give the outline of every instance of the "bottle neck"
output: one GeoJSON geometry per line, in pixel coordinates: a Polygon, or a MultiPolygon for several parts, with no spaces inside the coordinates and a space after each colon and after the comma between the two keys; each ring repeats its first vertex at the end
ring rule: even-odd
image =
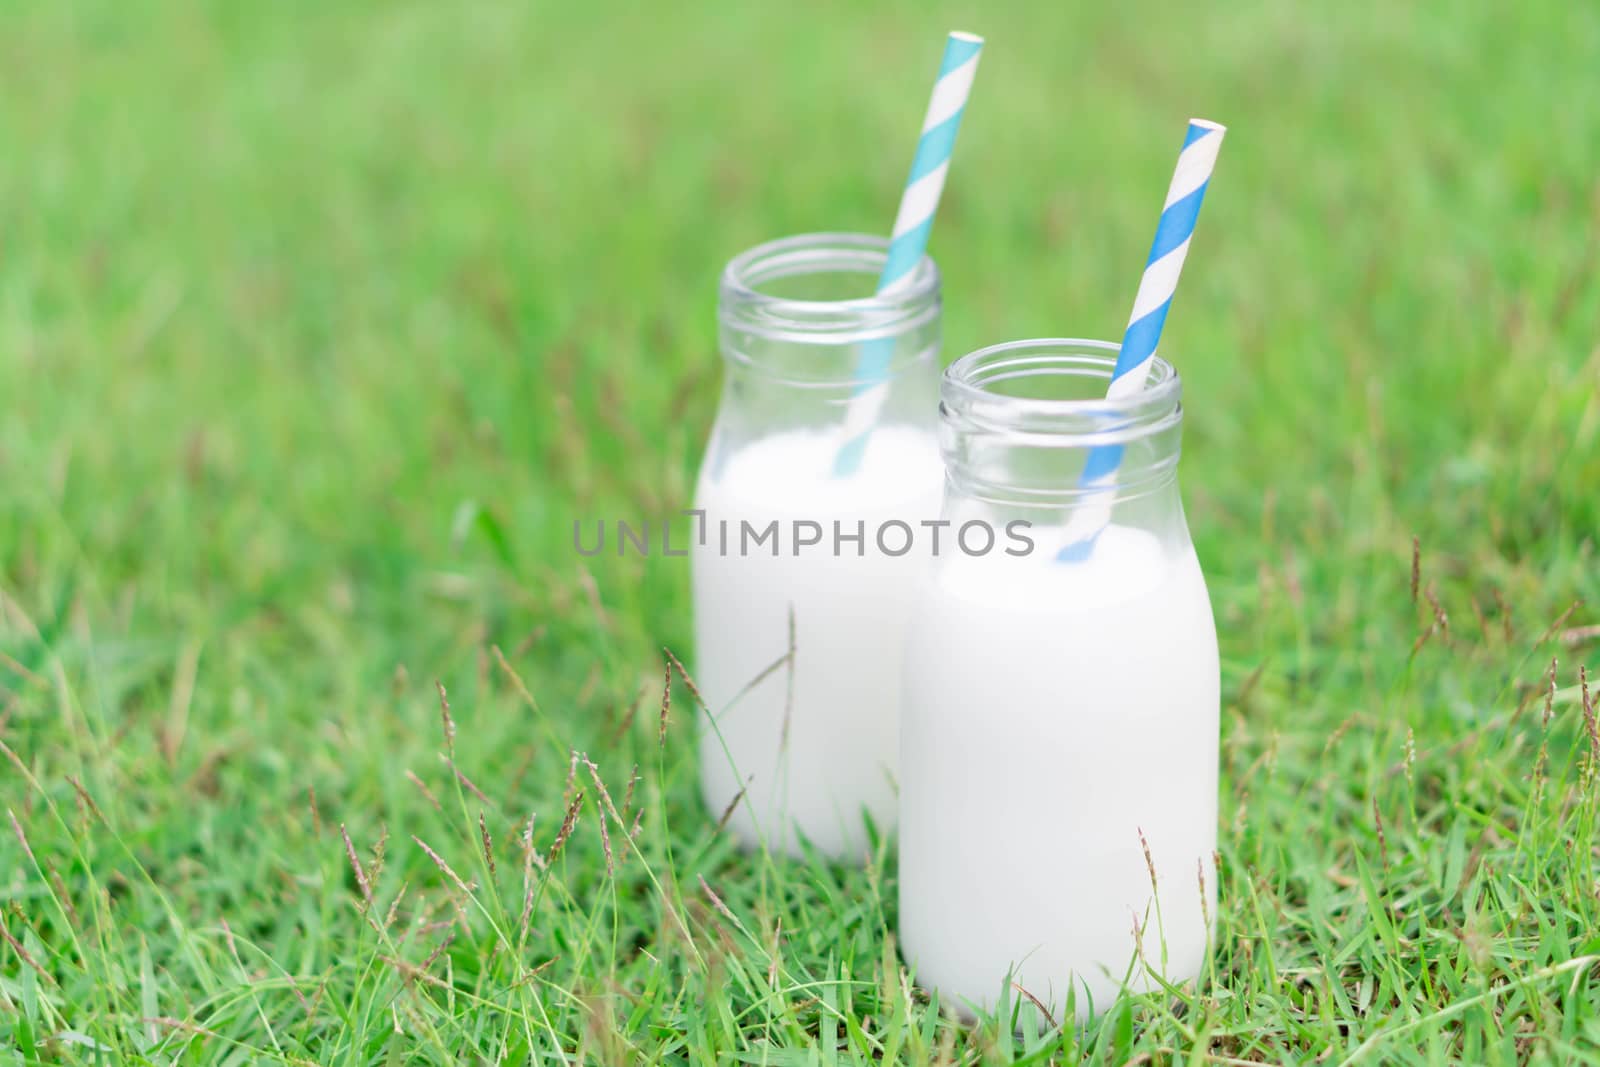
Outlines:
{"type": "Polygon", "coordinates": [[[953,515],[983,515],[990,519],[1019,517],[1038,524],[1063,524],[1103,513],[1104,521],[1172,532],[1183,527],[1176,475],[1181,449],[1181,382],[1171,365],[1158,357],[1143,390],[1114,400],[1106,397],[1118,349],[1113,343],[1072,340],[1019,341],[981,350],[960,359],[947,370],[942,384],[940,441],[947,474],[947,510],[953,515]]]}
{"type": "Polygon", "coordinates": [[[941,307],[938,270],[926,257],[903,284],[885,295],[873,292],[887,254],[887,240],[854,234],[815,234],[789,238],[758,246],[732,259],[723,273],[719,297],[719,339],[727,373],[717,430],[723,444],[735,447],[750,439],[787,431],[836,432],[852,417],[860,418],[863,394],[871,393],[872,425],[908,425],[929,434],[935,432],[941,307]]]}

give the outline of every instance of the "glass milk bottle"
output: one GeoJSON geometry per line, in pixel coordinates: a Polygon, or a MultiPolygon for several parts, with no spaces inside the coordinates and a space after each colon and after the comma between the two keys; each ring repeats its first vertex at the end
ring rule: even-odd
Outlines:
{"type": "Polygon", "coordinates": [[[712,715],[701,715],[699,749],[703,794],[714,819],[733,808],[727,825],[747,845],[799,851],[799,835],[837,858],[861,858],[868,847],[863,814],[886,831],[895,821],[901,667],[904,635],[927,555],[907,540],[923,520],[937,520],[943,476],[936,437],[940,308],[938,271],[926,257],[893,296],[873,296],[888,242],[859,234],[813,234],[763,244],[732,259],[721,280],[719,318],[726,383],[695,495],[697,535],[691,545],[696,680],[712,715]]]}
{"type": "Polygon", "coordinates": [[[1014,981],[1060,1017],[1070,992],[1079,1018],[1104,1008],[1121,989],[1156,989],[1152,971],[1175,983],[1199,975],[1214,907],[1220,686],[1217,642],[1209,598],[1187,528],[1176,480],[1182,415],[1179,378],[1171,365],[1157,357],[1146,391],[1122,400],[1105,399],[1118,346],[1094,341],[1037,340],[984,348],[953,363],[942,381],[941,440],[947,475],[944,515],[956,540],[941,547],[908,643],[902,725],[900,816],[900,936],[918,982],[954,1005],[993,1009],[1014,981]],[[1115,474],[1085,486],[1084,468],[1115,474]]]}

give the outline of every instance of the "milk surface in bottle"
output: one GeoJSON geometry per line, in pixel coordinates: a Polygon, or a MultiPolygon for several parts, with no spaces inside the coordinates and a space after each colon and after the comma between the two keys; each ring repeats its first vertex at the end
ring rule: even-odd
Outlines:
{"type": "Polygon", "coordinates": [[[832,856],[859,860],[867,851],[866,818],[887,833],[896,818],[899,707],[905,632],[927,558],[919,539],[921,520],[937,520],[944,476],[936,438],[939,309],[937,270],[926,259],[898,296],[871,297],[886,242],[854,235],[811,235],[759,246],[732,261],[724,274],[719,312],[727,375],[721,406],[697,487],[691,559],[695,642],[693,673],[711,714],[700,716],[699,751],[703,793],[713,819],[729,811],[727,827],[748,845],[798,852],[802,837],[832,856]],[[841,470],[848,414],[864,389],[858,370],[869,347],[887,369],[871,400],[876,415],[858,460],[841,470]]]}
{"type": "Polygon", "coordinates": [[[1102,400],[1116,346],[1056,341],[1020,343],[974,353],[949,368],[944,393],[947,516],[954,523],[1028,521],[1032,552],[944,555],[936,560],[907,645],[902,735],[899,929],[916,980],[959,1008],[993,1009],[1015,982],[1059,1015],[1069,1000],[1080,1017],[1105,1008],[1122,989],[1155,989],[1154,973],[1174,983],[1199,976],[1215,898],[1219,691],[1217,644],[1209,598],[1186,528],[1175,481],[1180,417],[1177,375],[1161,361],[1145,394],[1116,404],[1102,400]],[[1113,492],[1092,498],[1076,486],[1089,447],[1110,443],[1125,449],[1113,492]],[[1068,562],[1059,550],[1080,539],[1092,513],[1092,550],[1068,562]]]}

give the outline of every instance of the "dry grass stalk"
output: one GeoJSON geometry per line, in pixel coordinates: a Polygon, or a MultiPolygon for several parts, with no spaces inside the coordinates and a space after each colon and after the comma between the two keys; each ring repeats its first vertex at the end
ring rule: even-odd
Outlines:
{"type": "Polygon", "coordinates": [[[548,852],[547,862],[553,863],[570,836],[577,822],[580,808],[584,798],[583,790],[578,790],[571,799],[568,805],[562,822],[548,852]]]}
{"type": "Polygon", "coordinates": [[[1590,692],[1586,666],[1580,665],[1579,672],[1582,711],[1586,730],[1590,744],[1592,764],[1600,765],[1600,724],[1597,724],[1597,716],[1590,692]]]}
{"type": "Polygon", "coordinates": [[[474,795],[482,803],[487,804],[491,803],[487,797],[459,768],[453,760],[447,762],[458,781],[474,795]]]}
{"type": "Polygon", "coordinates": [[[443,873],[465,894],[471,895],[471,890],[465,882],[459,877],[442,857],[418,837],[412,834],[412,839],[429,857],[439,869],[443,873]]]}
{"type": "Polygon", "coordinates": [[[576,787],[576,776],[580,756],[575,750],[570,753],[569,768],[563,791],[563,804],[569,803],[576,787]]]}
{"type": "Polygon", "coordinates": [[[1547,690],[1542,722],[1543,727],[1548,728],[1553,716],[1554,702],[1557,691],[1557,672],[1558,662],[1557,658],[1553,657],[1548,671],[1547,682],[1547,690]]]}
{"type": "MultiPolygon", "coordinates": [[[[599,773],[598,768],[585,754],[582,758],[595,785],[600,798],[602,807],[600,823],[600,833],[607,864],[607,875],[614,873],[614,867],[606,815],[615,821],[621,831],[627,834],[627,823],[617,809],[599,773]]],[[[624,855],[626,851],[626,843],[632,837],[624,837],[624,855]]],[[[630,797],[633,788],[630,783],[629,790],[630,797]]]]}
{"type": "Polygon", "coordinates": [[[479,820],[481,841],[484,855],[491,877],[496,874],[496,862],[494,856],[491,836],[488,830],[484,813],[480,810],[479,820]]]}
{"type": "Polygon", "coordinates": [[[771,948],[769,952],[769,964],[767,972],[767,981],[769,988],[774,987],[780,969],[782,938],[782,918],[780,914],[776,920],[771,948]]]}
{"type": "Polygon", "coordinates": [[[436,811],[442,812],[442,806],[436,797],[425,783],[410,769],[406,769],[404,774],[421,793],[436,811]]]}
{"type": "Polygon", "coordinates": [[[696,875],[703,890],[708,897],[716,910],[731,921],[738,923],[731,911],[723,901],[709,885],[702,875],[696,875]]]}
{"type": "Polygon", "coordinates": [[[345,825],[340,823],[340,832],[349,862],[354,873],[356,881],[364,903],[361,910],[365,913],[373,907],[373,894],[368,878],[345,825]]]}
{"type": "Polygon", "coordinates": [[[435,684],[439,695],[442,725],[448,753],[453,757],[456,730],[447,696],[447,692],[441,681],[436,680],[435,684]]]}
{"type": "Polygon", "coordinates": [[[1410,593],[1411,601],[1415,604],[1418,600],[1420,580],[1420,538],[1414,534],[1412,541],[1412,548],[1410,582],[1410,593]]]}
{"type": "Polygon", "coordinates": [[[429,969],[453,942],[455,935],[453,931],[442,938],[425,960],[421,966],[423,970],[429,969]]]}
{"type": "Polygon", "coordinates": [[[746,794],[748,786],[753,779],[753,775],[741,787],[723,811],[716,825],[715,832],[720,833],[726,826],[746,794]]]}
{"type": "Polygon", "coordinates": [[[227,1040],[222,1034],[194,1023],[168,1016],[155,1016],[153,1017],[141,1017],[138,1021],[144,1024],[154,1025],[209,1037],[220,1040],[227,1040]]]}
{"type": "Polygon", "coordinates": [[[38,869],[39,864],[29,844],[24,831],[13,810],[8,808],[8,815],[13,831],[29,861],[38,869]]]}
{"type": "Polygon", "coordinates": [[[1135,945],[1137,958],[1142,966],[1148,970],[1150,966],[1145,950],[1143,935],[1148,922],[1141,922],[1139,914],[1134,910],[1130,908],[1132,923],[1131,930],[1135,945]]]}
{"type": "Polygon", "coordinates": [[[1536,646],[1541,645],[1561,630],[1567,621],[1582,605],[1583,601],[1579,599],[1573,601],[1546,629],[1535,643],[1536,646]]]}
{"type": "Polygon", "coordinates": [[[605,812],[602,811],[598,822],[599,830],[605,862],[607,877],[613,877],[615,872],[615,867],[605,812]]]}
{"type": "Polygon", "coordinates": [[[54,977],[40,965],[21,943],[10,932],[3,921],[0,921],[0,935],[23,962],[40,976],[47,984],[52,986],[56,985],[54,977]]]}
{"type": "Polygon", "coordinates": [[[640,773],[638,765],[634,764],[625,792],[624,801],[622,807],[622,813],[625,817],[631,809],[637,784],[640,779],[640,773]]]}
{"type": "Polygon", "coordinates": [[[671,698],[671,689],[672,667],[670,661],[665,666],[664,671],[663,694],[659,713],[658,732],[658,747],[664,747],[666,733],[668,728],[671,698]]]}
{"type": "Polygon", "coordinates": [[[535,711],[540,710],[537,702],[519,675],[510,664],[498,645],[492,645],[491,652],[502,672],[506,675],[521,698],[535,711]]]}
{"type": "Polygon", "coordinates": [[[542,640],[548,631],[547,625],[541,623],[522,638],[512,652],[512,657],[520,657],[528,651],[537,643],[542,640]]]}
{"type": "Polygon", "coordinates": [[[1450,636],[1450,628],[1448,616],[1438,598],[1434,585],[1430,582],[1424,592],[1424,596],[1428,603],[1437,626],[1447,640],[1450,636]]]}
{"type": "Polygon", "coordinates": [[[419,981],[442,988],[449,988],[448,982],[433,975],[422,968],[397,958],[380,954],[379,959],[393,967],[401,975],[402,979],[408,986],[419,981]]]}
{"type": "Polygon", "coordinates": [[[383,930],[391,929],[395,923],[400,905],[409,888],[409,882],[405,882],[392,901],[384,916],[383,930]]]}
{"type": "Polygon", "coordinates": [[[693,697],[703,710],[709,711],[708,707],[691,676],[676,655],[669,649],[664,647],[663,651],[670,662],[671,666],[675,669],[693,697]]]}
{"type": "Polygon", "coordinates": [[[1422,632],[1414,642],[1411,651],[1411,655],[1415,656],[1433,635],[1437,630],[1437,621],[1434,621],[1422,632]]]}
{"type": "Polygon", "coordinates": [[[373,847],[368,876],[372,885],[377,885],[386,862],[386,855],[389,832],[386,824],[381,824],[380,829],[380,835],[373,847]]]}
{"type": "Polygon", "coordinates": [[[8,655],[4,651],[0,651],[0,665],[5,665],[32,684],[43,687],[48,687],[48,683],[43,677],[32,671],[15,659],[8,655]]]}
{"type": "Polygon", "coordinates": [[[537,881],[534,876],[534,869],[536,865],[542,870],[544,865],[532,843],[534,816],[530,814],[522,838],[524,858],[523,866],[524,898],[518,924],[519,942],[525,941],[533,908],[537,881]]]}
{"type": "Polygon", "coordinates": [[[1564,630],[1557,636],[1561,643],[1569,647],[1576,647],[1591,640],[1600,639],[1600,624],[1593,624],[1564,630]]]}
{"type": "Polygon", "coordinates": [[[1042,1001],[1019,983],[1013,980],[1011,984],[1013,990],[1029,1000],[1043,1016],[1052,1032],[1059,1027],[1056,1019],[1042,1001]]]}
{"type": "Polygon", "coordinates": [[[633,698],[624,705],[615,726],[608,736],[608,745],[613,748],[621,744],[622,740],[632,728],[636,718],[645,693],[645,687],[641,685],[635,693],[633,698]]]}
{"type": "MultiPolygon", "coordinates": [[[[313,1023],[327,988],[328,983],[326,979],[319,981],[316,989],[308,1005],[305,1005],[305,1019],[302,1025],[302,1039],[309,1030],[313,1023]]],[[[305,998],[301,998],[303,1004],[305,998]]]]}
{"type": "Polygon", "coordinates": [[[54,863],[47,860],[46,865],[50,881],[58,902],[66,914],[70,925],[75,930],[82,930],[81,918],[72,899],[68,886],[54,863]]]}

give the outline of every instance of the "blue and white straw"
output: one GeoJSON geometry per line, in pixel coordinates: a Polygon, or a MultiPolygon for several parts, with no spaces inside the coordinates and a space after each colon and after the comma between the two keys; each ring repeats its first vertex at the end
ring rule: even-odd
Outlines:
{"type": "MultiPolygon", "coordinates": [[[[1226,128],[1211,121],[1191,118],[1107,392],[1108,399],[1122,399],[1144,390],[1226,128]]],[[[1101,531],[1109,523],[1115,495],[1115,476],[1123,454],[1122,444],[1097,446],[1090,451],[1079,485],[1091,493],[1075,513],[1067,528],[1067,544],[1058,552],[1058,561],[1078,561],[1088,558],[1101,531]]]]}
{"type": "MultiPolygon", "coordinates": [[[[877,287],[878,296],[890,295],[909,285],[924,254],[946,177],[957,134],[977,69],[984,39],[970,33],[952,32],[949,36],[923,124],[922,132],[893,228],[888,253],[877,287]]],[[[835,462],[835,475],[846,476],[857,470],[887,393],[886,375],[895,348],[892,338],[863,344],[857,367],[857,386],[847,411],[842,445],[835,462]]]]}

